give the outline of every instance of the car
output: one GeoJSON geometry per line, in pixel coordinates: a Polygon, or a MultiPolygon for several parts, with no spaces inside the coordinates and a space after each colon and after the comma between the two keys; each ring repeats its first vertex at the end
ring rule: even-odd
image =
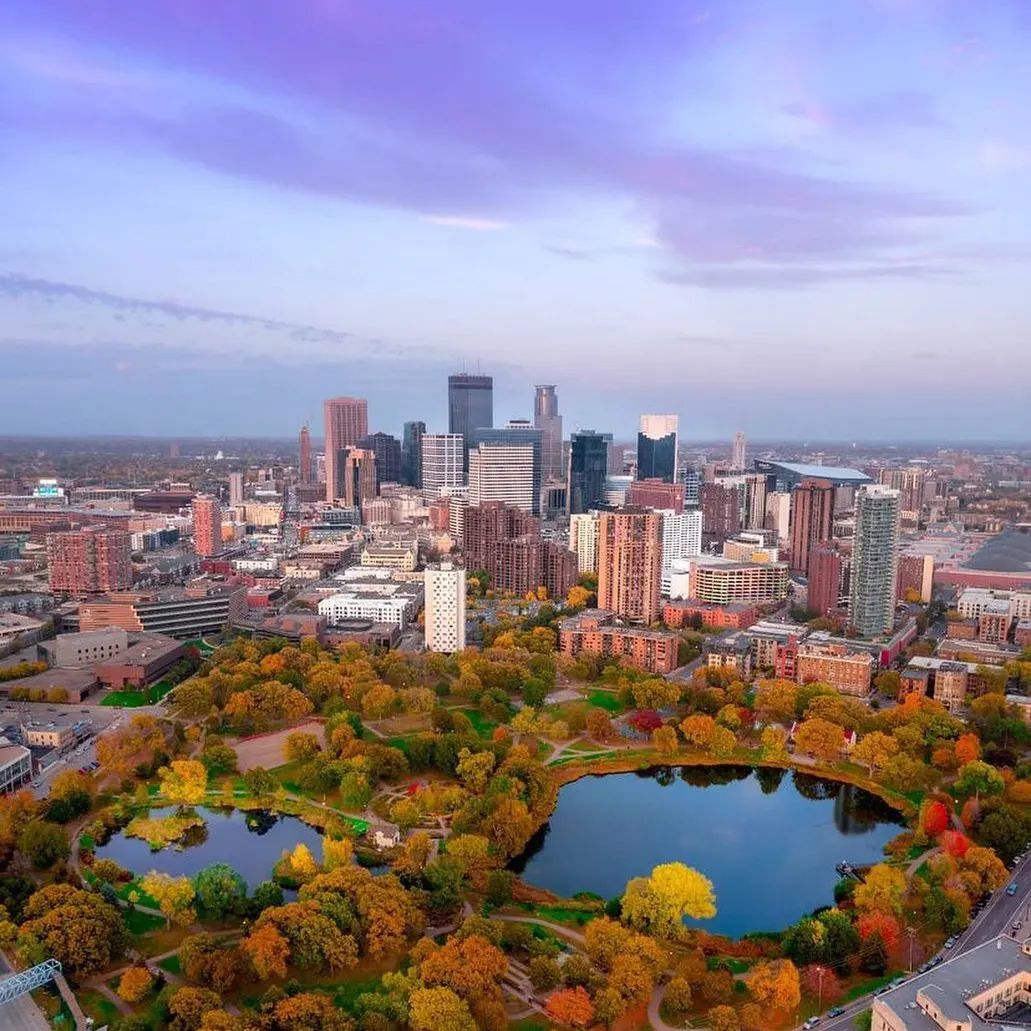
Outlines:
{"type": "Polygon", "coordinates": [[[944,944],[944,949],[952,949],[956,942],[956,936],[952,936],[946,940],[944,944]]]}
{"type": "Polygon", "coordinates": [[[41,781],[37,779],[32,781],[32,787],[36,788],[40,787],[41,783],[41,781]]]}
{"type": "Polygon", "coordinates": [[[844,1007],[838,1006],[832,1008],[827,1012],[827,1016],[832,1018],[837,1017],[845,1013],[844,1007]]]}
{"type": "Polygon", "coordinates": [[[819,1016],[812,1017],[803,1024],[804,1031],[816,1027],[820,1023],[821,1019],[819,1016]]]}
{"type": "Polygon", "coordinates": [[[1020,929],[1022,925],[1019,921],[1016,921],[1011,924],[1011,930],[1016,931],[1020,929]]]}
{"type": "Polygon", "coordinates": [[[1013,896],[1017,893],[1018,887],[1017,882],[1012,882],[1006,889],[1006,894],[1009,896],[1013,896]]]}

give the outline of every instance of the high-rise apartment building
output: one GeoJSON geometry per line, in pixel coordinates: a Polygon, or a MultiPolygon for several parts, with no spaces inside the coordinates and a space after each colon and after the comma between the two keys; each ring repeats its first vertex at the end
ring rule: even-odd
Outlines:
{"type": "Polygon", "coordinates": [[[662,415],[641,415],[637,443],[637,479],[658,479],[671,483],[676,483],[678,438],[678,419],[676,415],[666,414],[662,415]]]}
{"type": "Polygon", "coordinates": [[[493,426],[493,377],[461,373],[448,376],[448,401],[449,433],[462,435],[466,448],[463,460],[463,470],[467,472],[468,466],[467,452],[472,443],[472,432],[479,428],[489,428],[493,426]]]}
{"type": "Polygon", "coordinates": [[[680,513],[670,510],[661,512],[662,518],[662,565],[664,569],[670,568],[674,561],[696,557],[702,553],[702,515],[701,510],[695,509],[680,513]]]}
{"type": "Polygon", "coordinates": [[[402,483],[417,488],[422,488],[422,438],[426,431],[426,424],[421,421],[409,421],[404,423],[402,447],[401,472],[402,483]]]}
{"type": "Polygon", "coordinates": [[[569,532],[570,550],[576,553],[579,573],[596,573],[598,568],[598,557],[597,553],[598,543],[599,512],[594,511],[571,515],[569,521],[569,532]]]}
{"type": "Polygon", "coordinates": [[[684,489],[684,506],[690,508],[698,508],[701,503],[701,488],[703,481],[702,474],[692,467],[686,466],[681,469],[681,479],[684,489]]]}
{"type": "Polygon", "coordinates": [[[831,539],[833,526],[835,487],[830,480],[807,478],[802,480],[791,494],[790,532],[791,536],[791,571],[803,575],[808,575],[810,552],[818,545],[831,539]]]}
{"type": "Polygon", "coordinates": [[[742,471],[746,469],[746,437],[743,431],[737,431],[734,436],[732,447],[732,453],[731,468],[736,471],[742,471]]]}
{"type": "Polygon", "coordinates": [[[662,517],[659,513],[632,509],[616,512],[601,512],[599,517],[598,562],[598,608],[611,610],[619,617],[633,622],[649,624],[660,619],[661,603],[662,542],[662,517]]]}
{"type": "Polygon", "coordinates": [[[425,643],[427,651],[451,654],[465,649],[466,612],[466,570],[448,560],[443,560],[439,563],[427,565],[424,577],[425,599],[425,643]]]}
{"type": "Polygon", "coordinates": [[[220,555],[223,549],[222,532],[222,516],[221,505],[218,499],[212,496],[202,494],[195,497],[192,503],[192,509],[194,536],[194,547],[197,554],[202,557],[214,557],[220,555]]]}
{"type": "Polygon", "coordinates": [[[421,475],[423,492],[432,496],[437,496],[464,485],[464,439],[461,434],[450,433],[446,434],[422,434],[421,439],[421,475]]]}
{"type": "Polygon", "coordinates": [[[377,474],[375,453],[368,448],[353,447],[347,449],[343,461],[342,472],[344,483],[343,499],[345,507],[360,510],[377,496],[377,474]]]}
{"type": "Polygon", "coordinates": [[[368,434],[368,423],[367,400],[350,397],[338,397],[324,401],[326,497],[330,502],[344,496],[343,465],[347,450],[368,434]]]}
{"type": "Polygon", "coordinates": [[[630,506],[680,512],[684,511],[684,488],[682,484],[668,482],[657,479],[633,480],[627,493],[626,502],[630,506]]]}
{"type": "Polygon", "coordinates": [[[374,452],[376,460],[376,469],[377,487],[384,483],[399,483],[401,479],[401,466],[402,460],[401,443],[392,435],[381,431],[376,433],[364,436],[358,443],[359,447],[374,452]]]}
{"type": "MultiPolygon", "coordinates": [[[[510,420],[504,428],[479,428],[473,431],[471,438],[466,440],[466,452],[471,462],[471,453],[482,444],[495,445],[511,445],[525,448],[529,446],[532,450],[532,513],[540,516],[543,487],[543,436],[542,431],[533,427],[528,420],[510,420]]],[[[470,467],[470,487],[472,481],[470,467]]]]}
{"type": "Polygon", "coordinates": [[[787,492],[770,491],[766,496],[766,515],[763,527],[775,531],[778,541],[788,541],[790,535],[791,494],[787,492]]]}
{"type": "Polygon", "coordinates": [[[242,505],[244,500],[244,472],[231,472],[228,477],[229,493],[229,504],[234,507],[242,505]]]}
{"type": "Polygon", "coordinates": [[[47,535],[46,544],[50,590],[78,594],[101,593],[126,589],[132,586],[131,535],[125,531],[108,529],[101,527],[88,527],[84,529],[47,535]]]}
{"type": "Polygon", "coordinates": [[[906,468],[882,469],[879,474],[879,483],[900,491],[901,518],[907,522],[918,523],[924,504],[924,493],[927,480],[927,470],[920,466],[911,466],[906,468]]]}
{"type": "Polygon", "coordinates": [[[535,390],[533,426],[542,432],[542,472],[545,480],[563,479],[563,441],[562,418],[559,412],[555,385],[536,385],[535,390]]]}
{"type": "Polygon", "coordinates": [[[842,553],[830,543],[824,543],[813,547],[809,555],[808,572],[807,609],[823,617],[835,615],[841,610],[843,589],[846,583],[845,576],[846,567],[842,553]]]}
{"type": "Polygon", "coordinates": [[[741,529],[741,489],[736,486],[730,486],[720,483],[703,483],[700,493],[704,541],[710,544],[721,543],[727,539],[736,535],[741,529]]]}
{"type": "Polygon", "coordinates": [[[745,526],[750,529],[761,529],[765,527],[766,507],[766,499],[768,491],[768,483],[766,474],[747,474],[744,478],[744,518],[745,526]]]}
{"type": "Polygon", "coordinates": [[[609,447],[612,441],[611,434],[598,433],[592,430],[580,430],[571,434],[567,494],[567,507],[570,514],[584,513],[604,503],[609,456],[609,447]]]}
{"type": "Polygon", "coordinates": [[[469,452],[469,505],[477,506],[494,500],[533,513],[539,509],[539,496],[534,493],[535,454],[533,446],[529,443],[520,444],[503,442],[481,442],[469,452]]]}
{"type": "Polygon", "coordinates": [[[856,497],[855,524],[850,591],[849,623],[861,636],[873,637],[890,633],[894,625],[899,547],[901,500],[899,491],[882,485],[870,485],[859,488],[856,497]]]}
{"type": "Polygon", "coordinates": [[[299,431],[299,460],[298,481],[302,484],[309,484],[313,482],[313,470],[310,430],[306,422],[299,431]]]}

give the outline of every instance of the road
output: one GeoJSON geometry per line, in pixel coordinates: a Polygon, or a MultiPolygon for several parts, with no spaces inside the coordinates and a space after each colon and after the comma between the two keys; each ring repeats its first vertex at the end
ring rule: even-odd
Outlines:
{"type": "MultiPolygon", "coordinates": [[[[1018,936],[1031,933],[1029,918],[1031,911],[1031,860],[1026,859],[1015,867],[1011,879],[1018,883],[1019,889],[1015,896],[1006,895],[1004,888],[996,892],[987,906],[958,937],[954,949],[942,952],[947,961],[1004,933],[1010,933],[1018,936]],[[1016,931],[1011,931],[1011,926],[1016,920],[1022,927],[1016,931]],[[1026,864],[1029,870],[1022,871],[1026,864]]],[[[869,996],[847,1006],[845,1014],[833,1020],[824,1020],[820,1025],[821,1031],[855,1031],[854,1016],[871,1006],[871,997],[869,996]]]]}
{"type": "MultiPolygon", "coordinates": [[[[50,1031],[50,1025],[30,995],[25,995],[0,1006],[0,1026],[6,1031],[50,1031]]],[[[14,972],[1,954],[0,957],[0,980],[8,976],[14,972]]]]}

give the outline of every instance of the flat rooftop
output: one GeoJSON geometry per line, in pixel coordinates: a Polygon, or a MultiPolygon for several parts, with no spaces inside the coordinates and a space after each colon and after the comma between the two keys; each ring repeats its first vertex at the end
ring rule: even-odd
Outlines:
{"type": "Polygon", "coordinates": [[[1031,533],[1015,529],[1009,529],[989,540],[964,563],[963,568],[975,570],[1016,573],[1028,573],[1031,578],[1031,533]]]}
{"type": "Polygon", "coordinates": [[[768,460],[755,463],[760,471],[767,469],[785,472],[792,476],[802,478],[815,478],[829,480],[840,485],[869,483],[871,479],[868,475],[859,470],[847,467],[828,466],[805,463],[783,462],[768,460]]]}

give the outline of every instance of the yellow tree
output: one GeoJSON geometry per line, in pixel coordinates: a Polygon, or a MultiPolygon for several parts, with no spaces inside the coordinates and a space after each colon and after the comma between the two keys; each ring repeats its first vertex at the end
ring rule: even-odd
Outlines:
{"type": "Polygon", "coordinates": [[[800,751],[825,761],[833,760],[839,758],[844,744],[842,727],[821,718],[813,718],[805,721],[799,725],[795,735],[796,748],[800,751]]]}
{"type": "Polygon", "coordinates": [[[696,714],[687,717],[679,724],[686,740],[691,744],[706,750],[711,744],[717,725],[711,716],[696,714]]]}
{"type": "Polygon", "coordinates": [[[196,912],[194,908],[195,892],[191,880],[187,877],[173,878],[166,874],[153,871],[142,879],[141,886],[143,890],[157,901],[161,912],[165,917],[169,927],[174,923],[181,926],[189,925],[196,920],[196,912]]]}
{"type": "Polygon", "coordinates": [[[635,878],[628,883],[623,899],[622,916],[625,923],[640,930],[651,931],[660,935],[670,936],[677,930],[685,916],[700,919],[710,918],[716,915],[715,897],[712,882],[696,870],[681,863],[675,862],[656,866],[648,878],[635,878]]]}
{"type": "Polygon", "coordinates": [[[897,868],[878,863],[869,870],[863,882],[855,888],[853,899],[856,909],[865,912],[878,911],[889,912],[900,916],[902,909],[902,900],[906,891],[906,881],[905,874],[897,868]]]}
{"type": "Polygon", "coordinates": [[[852,750],[851,757],[855,762],[865,766],[872,772],[878,772],[884,768],[892,758],[899,753],[900,747],[896,739],[880,731],[874,731],[863,736],[852,750]]]}
{"type": "Polygon", "coordinates": [[[408,1023],[413,1031],[477,1031],[477,1026],[469,1010],[467,1003],[448,987],[418,988],[410,994],[408,1007],[409,1011],[408,1023]]]}
{"type": "Polygon", "coordinates": [[[783,760],[787,758],[786,733],[781,727],[773,726],[763,728],[760,738],[760,745],[763,757],[770,760],[783,760]]]}
{"type": "Polygon", "coordinates": [[[485,790],[495,766],[496,758],[493,752],[489,751],[473,752],[467,748],[462,748],[458,754],[458,762],[456,768],[456,775],[468,789],[478,794],[485,790]]]}
{"type": "Polygon", "coordinates": [[[146,967],[135,966],[127,968],[120,978],[117,991],[119,996],[127,1002],[134,1004],[142,1001],[150,991],[154,983],[154,979],[146,967]]]}
{"type": "Polygon", "coordinates": [[[347,839],[333,839],[325,836],[322,841],[323,861],[323,870],[328,871],[340,866],[350,865],[353,861],[354,853],[352,843],[347,839]]]}
{"type": "Polygon", "coordinates": [[[204,765],[196,760],[174,760],[169,767],[162,767],[158,772],[161,783],[161,791],[169,800],[179,805],[188,806],[199,805],[204,801],[207,787],[207,771],[204,765]]]}
{"type": "Polygon", "coordinates": [[[669,726],[664,726],[658,728],[652,732],[652,743],[654,748],[662,754],[667,756],[675,754],[678,749],[678,741],[676,732],[674,728],[669,726]]]}
{"type": "Polygon", "coordinates": [[[748,982],[748,987],[752,995],[761,1006],[776,1011],[790,1012],[796,1009],[801,999],[799,971],[789,959],[778,959],[759,963],[753,969],[748,982]]]}

